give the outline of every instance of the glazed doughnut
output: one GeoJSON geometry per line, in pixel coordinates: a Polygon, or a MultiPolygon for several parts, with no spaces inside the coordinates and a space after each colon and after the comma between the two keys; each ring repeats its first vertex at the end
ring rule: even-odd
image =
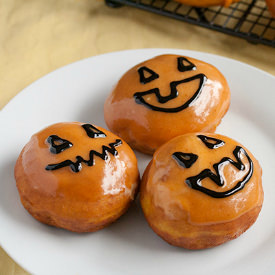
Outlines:
{"type": "Polygon", "coordinates": [[[248,150],[237,142],[225,136],[214,134],[197,133],[179,136],[166,143],[156,151],[142,178],[140,201],[145,216],[150,226],[159,236],[172,245],[192,249],[202,249],[216,246],[236,238],[248,229],[257,219],[263,203],[263,192],[261,180],[262,171],[258,162],[248,150]]]}
{"type": "Polygon", "coordinates": [[[107,99],[104,106],[104,114],[106,123],[111,131],[120,136],[129,143],[131,147],[145,153],[151,154],[161,145],[174,137],[191,132],[214,132],[217,126],[229,108],[230,100],[230,91],[226,80],[219,70],[211,65],[193,58],[176,55],[161,55],[141,63],[135,66],[123,75],[112,92],[107,99]]]}
{"type": "Polygon", "coordinates": [[[239,2],[239,0],[174,0],[176,1],[187,5],[199,7],[206,7],[218,5],[219,6],[223,6],[227,7],[236,2],[239,2]]]}
{"type": "Polygon", "coordinates": [[[266,0],[266,3],[268,7],[272,17],[275,18],[275,1],[273,0],[266,0]]]}
{"type": "Polygon", "coordinates": [[[15,177],[22,204],[34,218],[43,223],[77,232],[91,232],[101,229],[117,219],[126,211],[130,203],[134,198],[139,181],[139,174],[135,155],[129,146],[121,139],[110,132],[98,126],[76,122],[70,123],[60,123],[52,125],[33,135],[21,152],[15,167],[15,177]]]}

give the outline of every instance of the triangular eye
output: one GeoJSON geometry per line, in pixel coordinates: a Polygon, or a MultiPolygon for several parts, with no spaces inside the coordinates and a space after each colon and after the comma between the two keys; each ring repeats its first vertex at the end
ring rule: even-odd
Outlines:
{"type": "Polygon", "coordinates": [[[178,70],[181,72],[189,71],[194,70],[196,70],[196,66],[186,58],[184,57],[178,57],[178,70]]]}
{"type": "Polygon", "coordinates": [[[89,137],[92,138],[105,138],[106,136],[106,134],[95,127],[93,125],[89,124],[83,124],[82,126],[86,132],[89,137]]]}
{"type": "Polygon", "coordinates": [[[225,143],[225,142],[219,139],[214,138],[205,136],[203,135],[198,135],[197,137],[210,149],[216,149],[223,146],[225,143]]]}
{"type": "Polygon", "coordinates": [[[69,148],[73,146],[73,144],[67,140],[61,138],[56,135],[52,135],[47,138],[47,141],[50,145],[50,152],[54,154],[58,154],[69,148]]]}
{"type": "Polygon", "coordinates": [[[143,84],[149,83],[150,82],[160,77],[159,76],[159,75],[147,67],[144,66],[140,68],[139,67],[138,71],[140,78],[140,82],[143,84]]]}
{"type": "Polygon", "coordinates": [[[194,154],[190,153],[176,152],[172,155],[175,160],[176,160],[179,165],[185,168],[189,168],[195,163],[198,158],[198,156],[194,154]]]}

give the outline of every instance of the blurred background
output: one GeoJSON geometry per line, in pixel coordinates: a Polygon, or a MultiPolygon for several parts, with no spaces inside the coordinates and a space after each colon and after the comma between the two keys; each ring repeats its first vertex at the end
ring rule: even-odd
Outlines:
{"type": "MultiPolygon", "coordinates": [[[[265,0],[242,0],[227,7],[218,6],[205,8],[192,7],[170,0],[110,0],[106,2],[99,0],[0,0],[0,109],[4,107],[17,93],[37,79],[58,68],[81,59],[109,52],[142,48],[171,48],[186,49],[206,52],[233,58],[259,68],[275,76],[275,21],[267,7],[265,0]]],[[[0,248],[0,275],[29,274],[20,267],[0,248]]],[[[271,0],[268,4],[275,6],[275,1],[271,0]]],[[[207,1],[192,1],[203,4],[207,1]]]]}

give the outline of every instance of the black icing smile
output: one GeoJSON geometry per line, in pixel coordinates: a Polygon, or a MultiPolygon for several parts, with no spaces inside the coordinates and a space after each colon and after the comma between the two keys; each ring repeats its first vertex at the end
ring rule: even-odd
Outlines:
{"type": "Polygon", "coordinates": [[[143,92],[138,92],[134,94],[134,96],[136,103],[141,104],[152,110],[156,111],[173,113],[181,111],[190,106],[195,102],[200,95],[207,78],[204,74],[198,74],[198,75],[178,81],[174,81],[170,83],[170,91],[171,91],[170,95],[166,96],[161,96],[160,92],[158,88],[156,88],[143,92]],[[158,107],[147,102],[144,96],[151,94],[155,94],[156,98],[159,103],[163,104],[178,97],[179,93],[178,94],[177,86],[183,83],[186,83],[199,79],[199,83],[198,88],[191,98],[183,104],[177,107],[173,108],[158,107]]]}
{"type": "MultiPolygon", "coordinates": [[[[94,159],[95,155],[105,161],[109,158],[108,152],[114,156],[118,156],[118,151],[114,148],[122,144],[122,142],[120,139],[116,139],[116,141],[112,143],[109,143],[109,146],[102,145],[102,152],[98,152],[94,150],[90,150],[89,154],[89,158],[87,161],[80,156],[76,156],[76,161],[68,160],[63,161],[59,163],[53,164],[49,164],[44,168],[47,170],[56,170],[65,167],[70,167],[73,172],[79,172],[82,168],[82,162],[88,166],[92,166],[96,164],[94,159]]],[[[73,146],[73,144],[67,140],[61,138],[56,135],[52,135],[47,138],[47,142],[49,143],[50,147],[49,149],[52,154],[58,154],[69,148],[73,146]]],[[[101,131],[92,125],[90,124],[81,125],[86,132],[86,134],[91,138],[106,138],[106,134],[101,131]]]]}
{"type": "MultiPolygon", "coordinates": [[[[253,163],[251,159],[245,150],[241,146],[236,146],[233,152],[233,154],[237,161],[235,161],[228,157],[222,158],[220,162],[213,164],[214,172],[209,169],[205,169],[197,175],[190,177],[185,180],[186,184],[193,189],[197,190],[215,198],[223,198],[228,197],[241,190],[251,178],[253,173],[253,163]],[[224,177],[221,171],[222,167],[227,164],[230,164],[234,166],[240,171],[245,171],[246,167],[241,159],[241,153],[245,156],[248,161],[249,168],[247,172],[241,180],[232,188],[224,192],[220,192],[214,191],[202,186],[202,179],[209,178],[216,184],[221,187],[224,185],[224,177]]],[[[174,152],[172,156],[177,162],[181,166],[185,168],[189,168],[195,163],[199,156],[189,153],[178,152],[174,152]]],[[[212,149],[216,149],[217,147],[210,148],[207,144],[209,139],[214,140],[218,144],[225,143],[222,141],[217,139],[211,138],[204,136],[198,136],[205,144],[208,148],[212,149]],[[202,140],[202,137],[207,138],[202,140]]]]}
{"type": "MultiPolygon", "coordinates": [[[[135,101],[137,104],[141,104],[150,109],[156,111],[162,112],[173,113],[181,111],[192,105],[196,101],[200,95],[207,79],[207,77],[203,74],[199,74],[177,81],[172,81],[170,84],[170,94],[166,96],[161,96],[159,88],[155,88],[142,92],[136,92],[134,95],[135,101]],[[178,97],[179,93],[177,87],[181,84],[190,82],[199,80],[199,84],[197,89],[191,97],[185,102],[181,105],[177,107],[169,108],[156,106],[151,104],[147,101],[145,96],[152,94],[154,94],[158,102],[165,105],[165,103],[178,97]]],[[[150,69],[146,67],[141,67],[138,71],[140,78],[140,83],[145,84],[159,78],[159,75],[150,69]],[[145,77],[145,72],[149,73],[149,76],[145,77]]],[[[191,71],[196,70],[196,66],[187,59],[183,57],[178,57],[178,69],[180,72],[191,71]]]]}

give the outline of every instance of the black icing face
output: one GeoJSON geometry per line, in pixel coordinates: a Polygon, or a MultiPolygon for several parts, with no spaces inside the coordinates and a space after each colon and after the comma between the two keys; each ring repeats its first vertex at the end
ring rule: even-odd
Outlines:
{"type": "MultiPolygon", "coordinates": [[[[76,160],[74,161],[68,159],[58,163],[53,164],[49,164],[44,168],[47,170],[55,170],[60,169],[64,167],[70,167],[73,172],[79,172],[82,168],[82,162],[88,166],[92,166],[96,164],[94,159],[96,156],[100,158],[105,161],[109,158],[109,154],[116,156],[118,155],[118,151],[114,148],[122,144],[122,142],[120,139],[116,139],[116,141],[108,144],[108,146],[102,145],[102,151],[100,152],[93,150],[89,150],[89,158],[87,161],[80,156],[75,156],[76,160]]],[[[65,150],[69,150],[74,144],[70,141],[62,138],[57,135],[50,135],[46,140],[49,145],[49,149],[52,154],[62,154],[65,150]]],[[[107,135],[103,132],[94,126],[90,124],[84,124],[80,126],[86,134],[89,139],[106,139],[107,135]]]]}
{"type": "MultiPolygon", "coordinates": [[[[218,162],[213,165],[213,170],[207,168],[201,171],[199,174],[186,178],[185,183],[191,188],[197,190],[215,198],[224,198],[230,196],[244,188],[246,184],[252,176],[253,172],[253,163],[251,159],[245,150],[241,146],[236,146],[233,152],[233,154],[236,160],[234,160],[226,156],[224,157],[218,162]],[[225,179],[223,174],[221,170],[224,165],[232,165],[240,171],[247,171],[242,177],[242,179],[237,182],[235,186],[228,190],[219,192],[209,189],[203,186],[203,180],[208,178],[212,181],[218,186],[222,188],[225,183],[225,179]],[[247,165],[244,164],[241,159],[242,155],[247,159],[247,165]]],[[[176,152],[171,155],[179,165],[185,169],[189,169],[195,164],[199,157],[198,155],[191,153],[180,152],[176,152]]],[[[208,148],[212,150],[219,150],[219,148],[225,146],[225,142],[219,139],[209,137],[202,135],[197,135],[198,139],[208,148]]]]}
{"type": "MultiPolygon", "coordinates": [[[[193,76],[179,80],[171,81],[170,84],[170,94],[166,96],[162,96],[160,91],[158,87],[141,92],[137,92],[133,95],[137,104],[141,104],[150,109],[154,111],[164,112],[169,113],[174,113],[179,112],[187,108],[193,104],[197,100],[201,93],[207,79],[207,77],[203,74],[194,74],[193,76]],[[194,82],[196,80],[198,84],[191,97],[184,102],[180,102],[179,105],[171,108],[165,105],[169,102],[176,99],[179,95],[178,86],[185,83],[188,90],[188,83],[194,82]],[[157,105],[152,104],[150,98],[149,100],[148,95],[154,95],[154,96],[159,104],[157,105]]],[[[145,85],[161,77],[158,73],[147,67],[143,66],[138,69],[138,72],[141,84],[145,85]]],[[[184,57],[177,57],[177,70],[182,73],[184,78],[184,72],[191,71],[196,71],[197,69],[194,64],[184,57]]],[[[192,89],[194,89],[192,84],[192,89]]]]}

